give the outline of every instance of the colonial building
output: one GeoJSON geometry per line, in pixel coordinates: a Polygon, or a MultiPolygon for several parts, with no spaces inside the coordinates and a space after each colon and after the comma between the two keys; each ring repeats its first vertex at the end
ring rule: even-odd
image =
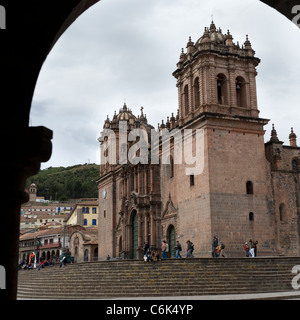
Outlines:
{"type": "MultiPolygon", "coordinates": [[[[118,163],[114,164],[107,162],[100,165],[100,179],[98,180],[99,196],[99,235],[98,239],[99,243],[99,258],[106,258],[108,254],[112,257],[116,257],[135,258],[140,257],[140,253],[144,240],[154,245],[159,243],[158,233],[159,225],[158,220],[160,216],[161,209],[160,194],[160,168],[158,164],[154,165],[148,165],[148,156],[143,163],[132,164],[130,163],[123,164],[118,160],[118,163]]],[[[141,108],[141,115],[137,117],[133,115],[132,111],[124,104],[123,108],[119,110],[118,116],[116,112],[111,122],[107,117],[104,125],[104,129],[109,129],[114,132],[117,137],[115,149],[108,151],[111,152],[116,151],[116,159],[121,158],[122,154],[127,157],[127,148],[134,148],[134,141],[128,141],[129,132],[135,129],[139,129],[143,130],[150,136],[152,126],[148,124],[146,116],[141,108]],[[120,125],[126,126],[125,131],[125,138],[119,139],[120,125]]],[[[141,155],[136,158],[143,159],[141,155]]],[[[140,146],[142,150],[144,146],[140,146]]]]}
{"type": "Polygon", "coordinates": [[[299,212],[300,190],[300,149],[297,145],[295,133],[291,129],[289,146],[285,146],[278,138],[274,126],[269,141],[264,143],[265,125],[270,121],[259,117],[256,88],[256,68],[260,63],[247,36],[243,45],[235,44],[229,30],[225,34],[212,23],[209,28],[205,28],[202,36],[194,43],[190,37],[186,47],[186,52],[182,49],[177,67],[173,74],[177,81],[179,107],[176,118],[172,115],[155,130],[148,123],[142,108],[140,116],[136,117],[125,105],[111,120],[107,118],[100,138],[102,159],[98,183],[99,193],[99,258],[105,258],[108,254],[113,257],[121,256],[131,258],[141,257],[143,242],[148,242],[151,246],[160,248],[162,240],[168,240],[171,251],[169,255],[174,256],[173,248],[177,238],[184,247],[187,240],[194,242],[196,257],[211,257],[211,242],[214,235],[226,244],[227,256],[243,256],[243,244],[250,239],[258,242],[258,254],[263,255],[300,255],[300,223],[299,212]],[[173,136],[169,141],[161,137],[158,143],[153,143],[153,135],[159,133],[162,137],[166,130],[173,136]],[[201,163],[200,169],[185,159],[198,159],[201,163]],[[190,150],[190,158],[185,158],[186,150],[190,150]],[[190,141],[183,135],[190,131],[190,141]],[[160,162],[155,161],[158,153],[160,162]],[[165,141],[169,147],[164,149],[165,141]],[[133,155],[133,161],[127,161],[133,155]],[[144,138],[142,131],[147,133],[144,138]]]}
{"type": "Polygon", "coordinates": [[[85,227],[96,226],[98,225],[98,200],[93,198],[89,199],[84,199],[81,201],[75,204],[72,210],[68,216],[65,222],[69,225],[76,225],[78,224],[85,227]]]}
{"type": "Polygon", "coordinates": [[[42,229],[20,235],[19,242],[19,261],[28,261],[30,255],[33,253],[36,255],[36,260],[38,264],[41,259],[51,260],[53,259],[57,262],[59,261],[59,257],[66,248],[69,249],[70,245],[70,236],[74,231],[83,230],[85,229],[78,225],[76,226],[69,226],[50,228],[42,228],[42,229]]]}
{"type": "Polygon", "coordinates": [[[70,252],[73,257],[75,262],[92,261],[98,261],[98,227],[83,227],[83,228],[76,230],[72,233],[71,233],[69,242],[70,246],[70,252]]]}

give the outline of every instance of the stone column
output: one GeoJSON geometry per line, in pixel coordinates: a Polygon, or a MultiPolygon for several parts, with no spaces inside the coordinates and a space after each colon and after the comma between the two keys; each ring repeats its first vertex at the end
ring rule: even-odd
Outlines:
{"type": "Polygon", "coordinates": [[[137,169],[137,182],[138,180],[137,187],[137,192],[140,194],[144,193],[143,192],[143,181],[142,168],[139,166],[137,169]]]}
{"type": "Polygon", "coordinates": [[[232,63],[231,64],[230,62],[228,71],[229,73],[229,103],[230,107],[234,107],[237,105],[236,96],[236,86],[235,75],[235,71],[234,67],[232,63]]]}
{"type": "Polygon", "coordinates": [[[154,172],[154,168],[151,164],[150,167],[150,193],[153,193],[154,191],[154,176],[153,178],[154,172]]]}
{"type": "Polygon", "coordinates": [[[26,127],[20,128],[11,126],[13,128],[1,128],[2,134],[2,144],[1,148],[3,156],[1,158],[1,167],[3,172],[5,172],[5,178],[2,182],[0,190],[3,201],[2,207],[1,224],[3,227],[0,234],[0,242],[2,245],[2,252],[0,258],[0,265],[4,267],[6,272],[6,290],[0,290],[0,297],[13,300],[16,299],[17,287],[17,277],[18,273],[17,269],[19,252],[19,238],[20,214],[21,204],[26,203],[29,199],[29,195],[24,191],[27,178],[37,173],[40,167],[40,162],[44,162],[49,159],[52,151],[52,146],[51,142],[52,136],[52,131],[43,127],[26,127]]]}
{"type": "Polygon", "coordinates": [[[143,217],[142,213],[138,212],[138,249],[137,258],[142,258],[141,254],[143,247],[143,238],[142,229],[143,231],[142,225],[143,221],[143,217]]]}
{"type": "Polygon", "coordinates": [[[154,246],[155,248],[156,244],[155,229],[155,222],[154,218],[155,212],[153,206],[151,206],[150,211],[150,231],[151,229],[150,236],[150,246],[154,246]]]}
{"type": "Polygon", "coordinates": [[[127,198],[129,198],[131,193],[132,176],[133,175],[131,171],[128,171],[127,174],[127,198]]]}
{"type": "Polygon", "coordinates": [[[144,229],[144,240],[147,244],[148,241],[149,229],[149,223],[148,218],[149,220],[149,214],[145,214],[144,229]]]}
{"type": "Polygon", "coordinates": [[[147,195],[148,193],[148,187],[147,187],[149,182],[148,179],[148,171],[147,167],[144,167],[144,194],[147,195]]]}

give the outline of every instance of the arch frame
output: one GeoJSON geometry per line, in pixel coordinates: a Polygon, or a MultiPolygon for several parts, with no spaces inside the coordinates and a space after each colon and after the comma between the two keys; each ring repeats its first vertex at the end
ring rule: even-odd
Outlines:
{"type": "MultiPolygon", "coordinates": [[[[31,0],[22,2],[13,0],[3,2],[7,15],[7,28],[0,33],[0,40],[4,49],[0,51],[1,83],[1,100],[6,111],[6,120],[1,129],[2,137],[7,137],[2,142],[2,149],[6,154],[10,154],[10,158],[1,158],[1,166],[6,168],[3,178],[10,176],[10,181],[1,190],[3,197],[7,200],[2,211],[6,213],[1,220],[6,227],[1,234],[0,241],[6,244],[0,263],[7,271],[6,290],[0,290],[0,298],[15,300],[17,293],[17,275],[18,249],[20,225],[20,212],[21,204],[28,201],[28,197],[24,190],[26,179],[38,172],[41,162],[49,161],[52,151],[52,131],[44,127],[29,127],[29,116],[33,94],[38,76],[44,61],[56,42],[68,27],[85,11],[100,0],[71,0],[67,1],[51,0],[35,1],[31,0]],[[29,31],[24,38],[24,25],[29,31]],[[21,135],[23,144],[18,143],[21,135]],[[18,153],[14,148],[19,145],[18,153]]],[[[278,0],[260,0],[264,3],[275,9],[292,21],[295,16],[292,9],[296,4],[295,0],[282,1],[278,0]]]]}

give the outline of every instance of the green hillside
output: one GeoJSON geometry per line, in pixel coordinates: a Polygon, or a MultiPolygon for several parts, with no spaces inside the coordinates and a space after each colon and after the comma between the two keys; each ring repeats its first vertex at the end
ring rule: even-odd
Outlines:
{"type": "Polygon", "coordinates": [[[37,196],[44,196],[48,200],[56,200],[63,201],[68,199],[85,198],[85,197],[92,198],[98,197],[96,181],[99,176],[99,165],[93,164],[87,164],[83,165],[76,165],[68,167],[51,167],[39,171],[39,173],[31,177],[27,180],[26,187],[27,189],[31,183],[35,183],[37,187],[37,196]]]}

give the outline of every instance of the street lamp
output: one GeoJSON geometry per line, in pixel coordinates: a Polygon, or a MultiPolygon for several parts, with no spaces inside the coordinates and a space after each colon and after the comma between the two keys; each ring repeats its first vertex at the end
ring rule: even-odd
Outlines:
{"type": "Polygon", "coordinates": [[[71,263],[69,262],[74,262],[74,257],[71,257],[70,254],[69,250],[66,250],[66,226],[68,226],[67,224],[67,220],[63,220],[63,241],[62,256],[61,254],[62,258],[64,255],[66,258],[66,262],[71,263]]]}
{"type": "Polygon", "coordinates": [[[66,225],[66,221],[64,218],[63,223],[63,245],[62,254],[65,255],[65,233],[66,225]]]}

